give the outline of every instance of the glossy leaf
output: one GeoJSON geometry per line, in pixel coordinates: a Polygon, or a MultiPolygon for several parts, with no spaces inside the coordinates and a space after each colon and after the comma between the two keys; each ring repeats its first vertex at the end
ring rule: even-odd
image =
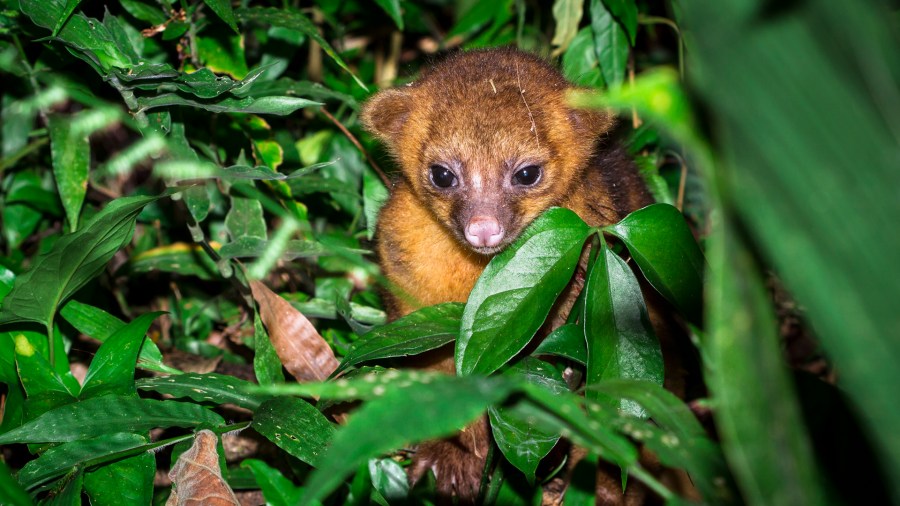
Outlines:
{"type": "Polygon", "coordinates": [[[579,30],[562,57],[562,72],[568,80],[579,86],[598,88],[603,86],[604,81],[597,58],[592,28],[586,27],[579,30]]]}
{"type": "Polygon", "coordinates": [[[691,322],[699,325],[702,320],[702,302],[705,262],[702,253],[681,213],[673,206],[666,204],[653,204],[630,214],[618,223],[604,229],[620,238],[648,281],[691,322]]]}
{"type": "Polygon", "coordinates": [[[30,270],[17,277],[13,291],[8,294],[0,307],[0,323],[9,323],[29,321],[47,325],[53,318],[59,306],[75,292],[100,273],[115,253],[130,240],[135,228],[135,222],[138,214],[145,206],[161,197],[125,197],[111,202],[87,224],[76,232],[61,237],[49,252],[38,257],[30,270]]]}
{"type": "Polygon", "coordinates": [[[544,354],[562,357],[574,361],[583,365],[587,363],[587,354],[584,329],[579,325],[573,324],[565,324],[552,331],[548,336],[544,338],[532,354],[533,355],[539,355],[544,354]]]}
{"type": "Polygon", "coordinates": [[[254,326],[253,347],[254,351],[253,362],[254,373],[259,384],[263,385],[267,385],[284,382],[283,366],[271,341],[260,317],[257,311],[254,311],[254,326]]]}
{"type": "Polygon", "coordinates": [[[64,442],[101,436],[110,433],[128,431],[135,432],[148,430],[159,427],[198,427],[204,425],[220,426],[224,424],[224,420],[218,415],[198,405],[173,401],[162,401],[107,395],[63,406],[49,411],[19,427],[0,436],[0,444],[8,444],[13,442],[26,443],[64,442]]]}
{"type": "Polygon", "coordinates": [[[704,352],[713,368],[706,377],[716,407],[714,414],[723,449],[745,496],[754,504],[826,504],[825,482],[819,471],[788,372],[783,362],[783,355],[770,300],[760,277],[759,268],[733,231],[720,229],[710,249],[712,280],[709,299],[709,334],[704,346],[704,352]]]}
{"type": "Polygon", "coordinates": [[[335,427],[320,411],[307,401],[293,397],[277,397],[265,401],[255,410],[252,428],[291,455],[313,466],[318,466],[326,449],[333,438],[335,427]]]}
{"type": "Polygon", "coordinates": [[[420,309],[385,325],[376,328],[364,335],[347,354],[334,374],[338,374],[350,367],[369,361],[387,358],[414,355],[436,349],[453,341],[459,333],[460,319],[463,312],[464,305],[460,303],[446,303],[420,309]]]}
{"type": "Polygon", "coordinates": [[[165,376],[159,376],[151,378],[143,378],[136,381],[136,388],[144,390],[150,390],[180,398],[186,397],[198,402],[210,402],[216,404],[233,404],[252,411],[257,409],[261,403],[271,396],[254,392],[254,384],[234,377],[212,373],[199,374],[195,373],[187,373],[165,376]]]}
{"type": "Polygon", "coordinates": [[[407,474],[403,467],[393,459],[387,458],[382,459],[371,459],[368,466],[373,488],[386,500],[390,503],[402,502],[408,499],[409,489],[407,474]]]}
{"type": "Polygon", "coordinates": [[[51,139],[51,156],[54,175],[59,192],[59,196],[65,209],[70,231],[77,231],[81,209],[87,190],[87,182],[90,165],[90,145],[86,134],[77,135],[73,130],[69,120],[58,116],[51,116],[48,128],[51,139]]]}
{"type": "Polygon", "coordinates": [[[153,321],[163,313],[159,311],[142,315],[117,331],[104,342],[92,360],[84,381],[79,398],[83,399],[111,393],[121,395],[134,395],[134,372],[139,353],[146,334],[153,321]]]}
{"type": "MultiPolygon", "coordinates": [[[[531,424],[517,403],[512,405],[493,406],[488,409],[492,432],[496,444],[508,461],[523,473],[530,483],[534,482],[536,470],[541,460],[553,449],[560,437],[558,432],[543,430],[531,424]]],[[[559,372],[550,364],[530,357],[526,357],[502,373],[506,376],[547,388],[550,392],[559,393],[569,391],[559,372]]]]}
{"type": "Polygon", "coordinates": [[[591,26],[595,41],[595,49],[602,74],[605,81],[610,87],[616,87],[624,82],[626,68],[629,52],[628,35],[605,6],[602,0],[591,0],[590,8],[591,18],[591,26]]]}
{"type": "MultiPolygon", "coordinates": [[[[71,325],[80,332],[103,343],[111,336],[126,325],[126,324],[114,316],[99,308],[82,303],[76,300],[69,300],[60,311],[60,315],[71,325]]],[[[176,369],[164,364],[162,354],[156,344],[151,339],[144,339],[138,358],[138,368],[169,374],[181,372],[176,369]]]]}
{"type": "Polygon", "coordinates": [[[363,367],[357,370],[346,373],[344,377],[333,381],[281,384],[257,387],[259,392],[277,395],[294,395],[334,400],[349,400],[370,399],[383,395],[387,388],[394,386],[403,388],[417,382],[427,383],[443,376],[439,373],[408,370],[387,369],[379,367],[363,367]]]}
{"type": "Polygon", "coordinates": [[[220,276],[217,265],[200,245],[181,243],[176,243],[147,250],[131,258],[129,265],[131,272],[136,273],[159,272],[168,272],[193,276],[206,280],[218,279],[220,276]]]}
{"type": "Polygon", "coordinates": [[[498,369],[525,347],[543,323],[556,299],[571,279],[590,229],[573,211],[553,207],[533,222],[514,243],[493,258],[480,277],[470,295],[462,317],[460,336],[456,344],[456,366],[458,374],[465,375],[477,373],[488,374],[498,369]]]}
{"type": "MultiPolygon", "coordinates": [[[[625,262],[609,249],[604,247],[589,270],[585,284],[584,332],[587,343],[587,357],[586,384],[590,386],[603,380],[620,378],[643,379],[662,385],[664,368],[661,347],[650,322],[638,281],[625,262]]],[[[640,417],[643,411],[632,402],[622,402],[619,408],[640,417]]],[[[596,399],[595,391],[587,390],[586,397],[596,399]]]]}
{"type": "Polygon", "coordinates": [[[46,337],[35,333],[15,333],[10,335],[14,341],[16,365],[20,381],[29,398],[44,396],[49,396],[57,400],[50,402],[50,405],[60,405],[72,401],[77,393],[77,383],[67,382],[61,377],[50,363],[43,352],[37,348],[46,342],[46,337]]]}
{"type": "Polygon", "coordinates": [[[117,459],[130,454],[135,454],[134,450],[147,445],[147,439],[141,435],[129,433],[112,433],[89,439],[74,441],[52,447],[24,466],[18,476],[19,481],[26,489],[31,489],[71,471],[75,466],[88,466],[117,459]]]}
{"type": "Polygon", "coordinates": [[[225,225],[233,241],[246,237],[265,241],[267,237],[266,224],[264,219],[262,206],[258,200],[231,195],[231,205],[225,219],[225,225]]]}
{"type": "Polygon", "coordinates": [[[478,416],[489,405],[503,400],[513,389],[514,383],[497,378],[435,376],[429,383],[415,383],[403,388],[392,388],[381,396],[367,403],[353,415],[347,425],[337,432],[327,454],[319,461],[316,471],[309,477],[303,501],[322,500],[366,459],[397,448],[404,444],[451,434],[478,416]]]}

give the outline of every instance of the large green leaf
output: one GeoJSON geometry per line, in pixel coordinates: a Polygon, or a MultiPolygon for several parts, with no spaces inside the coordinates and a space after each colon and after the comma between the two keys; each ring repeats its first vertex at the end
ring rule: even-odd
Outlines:
{"type": "Polygon", "coordinates": [[[367,459],[397,448],[409,442],[450,435],[481,414],[488,405],[501,401],[513,390],[515,384],[502,378],[438,376],[425,383],[415,383],[403,388],[392,388],[381,396],[365,404],[335,436],[331,446],[307,482],[304,503],[323,499],[331,492],[354,470],[367,459]]]}
{"type": "Polygon", "coordinates": [[[203,0],[206,5],[212,9],[235,33],[240,33],[236,23],[234,12],[230,0],[203,0]]]}
{"type": "MultiPolygon", "coordinates": [[[[534,482],[536,470],[542,458],[546,456],[556,444],[560,436],[558,431],[548,431],[533,425],[521,411],[521,402],[511,405],[493,406],[487,409],[495,442],[508,461],[523,473],[530,483],[534,482]]],[[[531,357],[524,358],[504,372],[505,376],[532,383],[545,388],[554,393],[566,392],[568,389],[559,372],[550,364],[531,357]]]]}
{"type": "MultiPolygon", "coordinates": [[[[900,67],[895,52],[900,42],[888,5],[878,1],[838,0],[793,3],[790,9],[764,8],[751,0],[704,4],[684,2],[682,23],[691,31],[689,52],[698,74],[716,78],[694,82],[696,92],[709,107],[723,161],[716,173],[752,242],[774,268],[803,308],[827,355],[833,359],[844,389],[850,393],[880,453],[888,476],[900,476],[900,411],[896,407],[900,357],[900,315],[895,302],[900,299],[900,286],[895,275],[900,238],[894,231],[900,211],[900,172],[895,155],[900,124],[896,103],[900,104],[900,67]]],[[[894,502],[900,504],[900,480],[889,480],[894,502]]]]}
{"type": "Polygon", "coordinates": [[[630,44],[634,47],[636,37],[638,22],[638,7],[635,0],[602,0],[607,9],[623,27],[629,38],[630,44]]]}
{"type": "Polygon", "coordinates": [[[438,348],[453,341],[459,333],[460,319],[463,312],[464,305],[460,303],[446,303],[423,308],[390,323],[374,329],[362,337],[354,347],[348,352],[343,361],[333,374],[338,374],[350,367],[366,361],[395,357],[414,355],[438,348]]]}
{"type": "Polygon", "coordinates": [[[556,25],[553,38],[551,43],[558,48],[559,52],[565,51],[571,42],[575,38],[583,13],[584,0],[555,0],[553,4],[552,11],[556,25]]]}
{"type": "Polygon", "coordinates": [[[59,305],[103,270],[106,264],[119,249],[129,241],[134,231],[137,216],[146,205],[161,197],[125,197],[111,202],[87,224],[76,232],[61,237],[49,252],[38,257],[29,271],[17,277],[14,288],[7,296],[0,307],[0,324],[31,321],[47,325],[52,321],[59,305]]]}
{"type": "Polygon", "coordinates": [[[196,404],[107,395],[63,406],[47,412],[27,423],[0,436],[0,444],[21,443],[65,442],[96,437],[115,432],[137,432],[159,427],[183,427],[218,426],[224,424],[224,420],[217,414],[196,404]]]}
{"type": "Polygon", "coordinates": [[[12,477],[10,469],[5,462],[0,461],[0,503],[16,506],[31,506],[33,502],[27,492],[23,489],[21,484],[16,479],[12,477]]]}
{"type": "MultiPolygon", "coordinates": [[[[609,249],[604,247],[589,270],[585,284],[584,325],[587,348],[587,359],[586,382],[588,386],[609,378],[646,379],[662,386],[664,368],[661,348],[652,327],[637,279],[625,262],[609,249]]],[[[636,415],[643,413],[640,407],[628,401],[619,404],[619,408],[636,415]]],[[[595,391],[587,390],[586,397],[596,399],[595,391]]]]}
{"type": "Polygon", "coordinates": [[[112,433],[89,439],[73,441],[50,448],[36,459],[31,461],[23,467],[18,476],[19,481],[24,487],[31,489],[71,471],[75,466],[89,466],[117,459],[130,454],[135,454],[134,450],[147,445],[147,438],[138,434],[126,433],[112,433]]]}
{"type": "Polygon", "coordinates": [[[249,468],[251,471],[255,480],[262,492],[267,504],[275,506],[291,506],[299,504],[299,500],[303,490],[293,484],[289,479],[285,478],[279,470],[272,467],[263,461],[255,459],[244,459],[240,464],[242,468],[249,468]]]}
{"type": "Polygon", "coordinates": [[[84,490],[90,499],[92,506],[117,506],[123,504],[150,504],[153,498],[154,486],[154,477],[156,470],[156,462],[154,454],[148,451],[143,451],[133,456],[104,465],[85,473],[84,482],[84,490]]]}
{"type": "Polygon", "coordinates": [[[137,98],[138,112],[144,112],[158,107],[181,106],[188,106],[218,113],[228,112],[282,115],[288,115],[303,107],[323,105],[321,103],[297,97],[279,96],[271,96],[255,98],[249,97],[240,99],[234,98],[229,98],[207,101],[196,100],[173,93],[165,93],[160,95],[137,98]]]}
{"type": "Polygon", "coordinates": [[[70,231],[77,230],[81,209],[87,190],[87,182],[90,165],[90,146],[87,134],[80,135],[72,131],[70,120],[58,116],[51,116],[48,126],[51,140],[51,156],[54,175],[61,200],[66,213],[70,231]]]}
{"type": "Polygon", "coordinates": [[[335,426],[317,409],[307,401],[293,397],[278,397],[263,402],[255,411],[252,427],[258,432],[291,455],[313,466],[318,465],[335,432],[335,426]]]}
{"type": "Polygon", "coordinates": [[[571,279],[590,229],[574,212],[561,208],[552,208],[535,220],[514,243],[493,258],[480,277],[470,295],[462,317],[460,334],[455,353],[457,374],[465,375],[477,373],[488,374],[498,369],[523,349],[543,323],[557,298],[571,279]]]}
{"type": "Polygon", "coordinates": [[[629,46],[628,35],[605,6],[602,0],[591,0],[590,8],[591,18],[591,26],[595,41],[595,49],[602,74],[606,83],[611,87],[618,86],[624,82],[626,68],[629,52],[629,46]]]}
{"type": "MultiPolygon", "coordinates": [[[[85,335],[98,340],[104,342],[115,333],[127,325],[116,317],[99,308],[73,300],[68,301],[60,310],[60,315],[77,330],[85,335]]],[[[138,366],[144,369],[169,374],[177,374],[181,371],[163,364],[162,354],[157,345],[151,339],[144,339],[138,358],[138,366]]]]}
{"type": "Polygon", "coordinates": [[[137,388],[144,390],[151,390],[178,398],[186,397],[198,402],[209,402],[217,404],[233,404],[252,411],[257,409],[261,403],[271,396],[254,392],[254,384],[234,377],[212,373],[201,374],[189,373],[149,378],[143,378],[136,381],[137,388]]]}
{"type": "Polygon", "coordinates": [[[703,255],[681,213],[673,206],[666,204],[653,204],[630,214],[618,223],[604,229],[620,238],[648,281],[691,322],[700,325],[702,318],[702,301],[705,264],[703,255]]]}
{"type": "Polygon", "coordinates": [[[139,353],[146,334],[153,321],[163,313],[159,311],[142,315],[117,331],[104,342],[92,360],[84,381],[80,396],[81,400],[110,393],[121,395],[135,395],[134,374],[139,353]]]}
{"type": "Polygon", "coordinates": [[[751,504],[826,504],[826,493],[803,421],[794,389],[785,365],[770,299],[761,280],[759,268],[734,232],[720,226],[709,249],[712,273],[709,301],[709,334],[703,348],[711,369],[706,379],[715,403],[714,413],[724,452],[745,496],[751,504]]]}

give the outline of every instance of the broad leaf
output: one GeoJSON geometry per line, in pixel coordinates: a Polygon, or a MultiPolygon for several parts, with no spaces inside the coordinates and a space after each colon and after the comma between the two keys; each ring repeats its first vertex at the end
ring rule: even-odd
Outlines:
{"type": "Polygon", "coordinates": [[[59,193],[69,225],[68,230],[73,232],[77,230],[81,209],[87,190],[87,182],[90,165],[90,146],[87,134],[74,132],[70,120],[58,116],[51,116],[48,127],[51,139],[51,157],[54,175],[59,193]]]}
{"type": "Polygon", "coordinates": [[[25,443],[63,442],[96,437],[115,432],[137,432],[159,427],[183,427],[216,426],[223,425],[224,421],[219,415],[196,404],[106,395],[63,406],[47,412],[25,424],[0,436],[0,444],[25,443]]]}
{"type": "Polygon", "coordinates": [[[180,398],[189,398],[197,402],[210,402],[216,404],[233,404],[254,411],[271,396],[254,392],[255,384],[234,377],[212,373],[200,374],[192,373],[153,377],[136,380],[136,388],[144,390],[150,390],[180,398]]]}
{"type": "Polygon", "coordinates": [[[595,49],[602,74],[606,83],[612,88],[622,84],[624,80],[629,51],[628,35],[607,9],[602,0],[591,0],[590,8],[591,18],[591,26],[595,41],[595,49]]]}
{"type": "Polygon", "coordinates": [[[400,447],[406,443],[449,435],[477,417],[489,405],[503,400],[512,390],[515,384],[500,378],[434,376],[429,383],[415,383],[403,388],[392,388],[382,396],[365,404],[335,436],[331,446],[325,456],[319,461],[317,470],[309,477],[303,502],[323,499],[366,459],[400,447]]]}
{"type": "Polygon", "coordinates": [[[135,221],[142,208],[162,197],[125,197],[111,202],[87,224],[76,232],[61,237],[49,252],[38,257],[29,271],[17,277],[14,288],[3,301],[0,311],[0,324],[29,321],[47,325],[52,321],[58,307],[76,291],[102,272],[106,264],[120,248],[129,241],[135,229],[135,221]]]}
{"type": "Polygon", "coordinates": [[[681,213],[673,206],[666,204],[653,204],[630,214],[618,223],[604,229],[620,238],[648,281],[691,322],[698,325],[702,323],[702,302],[705,261],[702,253],[681,213]]]}
{"type": "Polygon", "coordinates": [[[209,7],[236,33],[240,33],[236,23],[235,15],[234,14],[230,0],[204,0],[204,3],[209,7]]]}
{"type": "MultiPolygon", "coordinates": [[[[534,482],[536,470],[540,462],[555,446],[560,436],[558,431],[549,431],[533,426],[516,403],[511,405],[493,406],[488,409],[492,432],[495,442],[508,461],[523,473],[530,483],[534,482]]],[[[505,376],[528,382],[546,388],[551,392],[560,393],[568,390],[558,371],[550,364],[531,357],[526,357],[504,372],[505,376]]]]}
{"type": "Polygon", "coordinates": [[[418,354],[438,348],[453,341],[459,333],[460,320],[465,305],[458,303],[445,303],[439,305],[423,308],[385,325],[376,328],[364,335],[348,353],[334,374],[338,374],[350,367],[367,361],[418,354]]]}
{"type": "Polygon", "coordinates": [[[111,433],[94,438],[69,442],[50,448],[36,459],[31,461],[23,467],[18,476],[19,481],[24,487],[31,489],[71,471],[73,467],[94,465],[107,461],[118,459],[130,454],[135,454],[134,450],[143,447],[148,443],[146,437],[136,434],[128,433],[111,433]]]}
{"type": "Polygon", "coordinates": [[[549,355],[560,356],[584,365],[587,361],[587,356],[585,334],[582,326],[575,324],[565,324],[552,331],[546,338],[545,337],[531,355],[540,355],[544,354],[549,355]]]}
{"type": "Polygon", "coordinates": [[[262,460],[252,459],[244,459],[240,464],[242,468],[249,468],[262,492],[267,504],[275,506],[291,506],[299,504],[299,500],[303,490],[293,484],[289,479],[285,478],[279,470],[270,466],[262,460]]]}
{"type": "Polygon", "coordinates": [[[90,499],[92,506],[117,506],[123,504],[148,504],[152,502],[154,489],[154,477],[156,470],[156,462],[154,454],[148,451],[143,451],[133,456],[98,467],[85,473],[84,482],[84,490],[90,499]]]}
{"type": "Polygon", "coordinates": [[[307,401],[293,397],[279,397],[263,402],[255,411],[252,427],[279,447],[291,455],[313,466],[318,465],[335,431],[335,426],[317,409],[307,401]]]}
{"type": "Polygon", "coordinates": [[[322,105],[321,103],[297,97],[274,96],[254,98],[248,97],[241,99],[229,98],[207,101],[202,101],[184,97],[174,93],[166,93],[150,97],[142,97],[137,100],[139,113],[160,107],[181,106],[188,106],[213,112],[220,113],[232,112],[237,113],[248,113],[282,115],[287,115],[305,107],[322,105]]]}
{"type": "Polygon", "coordinates": [[[583,15],[584,0],[554,0],[552,11],[556,25],[555,30],[551,44],[557,48],[555,52],[560,53],[566,50],[578,31],[578,26],[583,15]]]}
{"type": "MultiPolygon", "coordinates": [[[[587,345],[587,361],[586,382],[588,387],[605,379],[617,378],[644,379],[662,385],[664,368],[661,349],[650,322],[639,285],[634,275],[625,262],[609,249],[604,247],[589,270],[585,284],[584,326],[587,345]]],[[[642,415],[640,407],[630,402],[622,402],[619,407],[635,415],[642,415]]],[[[597,399],[596,392],[588,390],[585,397],[597,399]]]]}
{"type": "Polygon", "coordinates": [[[459,375],[488,374],[498,369],[523,349],[541,326],[559,295],[571,279],[590,229],[574,212],[561,208],[552,208],[534,221],[513,244],[493,258],[480,277],[470,295],[462,317],[460,335],[457,341],[455,354],[457,371],[459,375]]]}
{"type": "Polygon", "coordinates": [[[104,342],[92,360],[79,397],[85,399],[111,393],[122,395],[135,395],[134,384],[134,373],[139,353],[146,334],[153,321],[163,313],[159,311],[142,315],[117,331],[104,342]]]}

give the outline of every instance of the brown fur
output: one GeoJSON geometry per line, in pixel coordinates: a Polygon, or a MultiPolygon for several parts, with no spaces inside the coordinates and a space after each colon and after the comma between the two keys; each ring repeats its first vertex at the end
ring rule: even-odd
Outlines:
{"type": "MultiPolygon", "coordinates": [[[[419,80],[407,86],[379,92],[363,106],[362,121],[366,128],[385,143],[402,173],[380,215],[377,230],[377,249],[385,276],[393,284],[385,302],[392,320],[421,307],[449,301],[464,302],[492,255],[515,239],[531,221],[551,206],[568,207],[593,227],[615,223],[631,211],[653,202],[635,168],[619,150],[609,147],[606,135],[614,122],[606,112],[571,109],[565,98],[570,86],[558,71],[536,56],[507,48],[457,53],[424,72],[419,80]],[[504,229],[503,243],[495,248],[475,248],[467,241],[463,230],[475,215],[495,218],[504,229]],[[431,164],[449,166],[459,178],[459,187],[449,189],[436,188],[429,179],[431,164]],[[525,188],[510,183],[516,170],[531,163],[543,168],[539,183],[525,188]]],[[[465,504],[476,500],[489,434],[482,420],[451,440],[429,442],[421,446],[410,472],[413,481],[431,469],[435,471],[439,493],[465,504]]],[[[420,358],[418,364],[453,373],[452,349],[446,348],[420,358]]],[[[563,319],[582,284],[575,282],[551,319],[563,319]]],[[[658,330],[669,324],[651,309],[658,330]]]]}

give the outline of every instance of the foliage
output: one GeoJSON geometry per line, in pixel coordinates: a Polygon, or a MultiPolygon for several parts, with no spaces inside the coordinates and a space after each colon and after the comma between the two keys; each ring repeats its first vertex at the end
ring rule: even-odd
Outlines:
{"type": "Polygon", "coordinates": [[[202,451],[199,434],[217,441],[205,449],[234,491],[259,489],[272,504],[431,503],[434,484],[406,485],[404,445],[448,435],[487,412],[496,444],[485,502],[526,505],[557,472],[544,459],[563,437],[592,455],[579,464],[565,500],[591,502],[597,459],[612,463],[672,504],[687,500],[665,486],[638,458],[642,445],[667,466],[687,471],[705,503],[810,504],[852,502],[861,487],[880,503],[900,502],[900,485],[880,478],[900,473],[899,411],[896,406],[900,286],[890,273],[900,246],[891,226],[900,214],[898,146],[896,29],[881,2],[800,2],[781,7],[748,0],[707,4],[625,0],[486,1],[362,0],[301,2],[2,0],[0,14],[0,135],[0,383],[2,387],[0,503],[80,502],[83,492],[95,503],[162,503],[173,488],[153,481],[157,470],[172,470],[179,454],[202,451]],[[375,217],[389,190],[382,169],[392,163],[356,123],[359,105],[374,89],[409,80],[436,50],[510,44],[557,58],[565,75],[584,90],[571,96],[573,105],[616,108],[624,119],[619,133],[658,202],[604,228],[591,228],[570,210],[551,208],[490,263],[466,303],[429,306],[388,324],[378,295],[383,283],[370,250],[375,217]],[[709,393],[689,405],[665,390],[663,352],[650,324],[646,299],[658,296],[678,312],[695,339],[709,393]],[[767,281],[771,268],[783,279],[840,375],[839,388],[790,373],[767,281]],[[331,381],[285,382],[277,318],[251,287],[258,279],[273,287],[292,308],[291,324],[326,342],[342,362],[331,381]],[[454,343],[458,376],[378,367],[454,343]],[[586,284],[566,323],[537,343],[544,321],[574,275],[586,284]],[[227,434],[244,430],[271,450],[219,460],[227,434]],[[710,409],[713,439],[694,414],[710,409]],[[341,425],[350,401],[363,404],[341,425]],[[578,265],[585,244],[591,246],[586,265],[578,265]]]}

